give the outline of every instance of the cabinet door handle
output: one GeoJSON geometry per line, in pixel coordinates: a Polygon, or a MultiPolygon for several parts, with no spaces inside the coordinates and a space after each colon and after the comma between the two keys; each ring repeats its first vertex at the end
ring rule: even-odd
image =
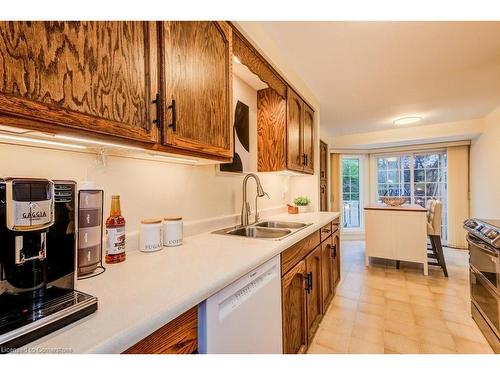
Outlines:
{"type": "Polygon", "coordinates": [[[313,286],[312,272],[309,272],[308,275],[308,293],[310,294],[311,290],[312,292],[313,286]]]}
{"type": "Polygon", "coordinates": [[[175,99],[172,99],[171,105],[167,106],[169,107],[167,108],[172,110],[172,123],[167,126],[171,127],[173,132],[176,132],[177,121],[176,108],[176,103],[175,99]]]}
{"type": "Polygon", "coordinates": [[[332,257],[335,259],[337,255],[337,247],[335,243],[332,247],[332,257]]]}
{"type": "Polygon", "coordinates": [[[307,166],[308,164],[308,155],[306,154],[304,154],[304,158],[305,162],[304,160],[304,165],[307,166]]]}
{"type": "Polygon", "coordinates": [[[324,194],[325,192],[325,187],[321,187],[321,193],[324,194]]]}
{"type": "Polygon", "coordinates": [[[156,118],[152,122],[156,125],[159,130],[160,134],[160,141],[162,144],[164,139],[163,128],[163,124],[161,120],[161,100],[160,95],[158,92],[155,97],[155,98],[156,99],[151,102],[156,105],[156,118]]]}

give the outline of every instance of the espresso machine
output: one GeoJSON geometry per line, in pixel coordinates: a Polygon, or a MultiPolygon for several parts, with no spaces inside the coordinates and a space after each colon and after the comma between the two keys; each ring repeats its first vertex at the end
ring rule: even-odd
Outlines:
{"type": "Polygon", "coordinates": [[[97,307],[97,298],[74,290],[76,242],[76,183],[72,181],[55,181],[39,178],[0,178],[0,353],[5,353],[28,343],[96,311],[97,307]]]}

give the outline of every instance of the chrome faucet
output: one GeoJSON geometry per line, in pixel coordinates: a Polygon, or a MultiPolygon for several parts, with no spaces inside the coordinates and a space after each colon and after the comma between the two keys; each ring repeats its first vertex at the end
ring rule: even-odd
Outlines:
{"type": "Polygon", "coordinates": [[[255,201],[256,201],[255,210],[255,223],[258,222],[259,218],[257,207],[257,201],[258,197],[269,196],[263,189],[262,185],[259,178],[256,174],[250,173],[245,176],[243,183],[243,198],[241,216],[241,226],[245,226],[249,224],[250,207],[247,198],[247,182],[250,177],[252,177],[255,179],[257,186],[257,193],[255,201]]]}

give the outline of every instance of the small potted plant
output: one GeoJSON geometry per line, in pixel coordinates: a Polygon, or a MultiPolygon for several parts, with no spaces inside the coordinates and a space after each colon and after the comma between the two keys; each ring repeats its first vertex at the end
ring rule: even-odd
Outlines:
{"type": "Polygon", "coordinates": [[[298,197],[294,199],[294,204],[298,207],[299,213],[302,213],[307,212],[308,208],[308,206],[310,203],[310,199],[306,197],[298,197]]]}

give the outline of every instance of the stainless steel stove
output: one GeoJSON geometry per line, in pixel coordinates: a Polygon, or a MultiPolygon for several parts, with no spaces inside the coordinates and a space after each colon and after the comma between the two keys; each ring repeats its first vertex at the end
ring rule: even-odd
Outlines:
{"type": "Polygon", "coordinates": [[[500,353],[500,262],[499,258],[500,252],[500,220],[470,219],[464,222],[464,227],[468,232],[467,239],[469,246],[469,252],[471,300],[471,308],[472,316],[485,336],[495,353],[500,353]]]}

